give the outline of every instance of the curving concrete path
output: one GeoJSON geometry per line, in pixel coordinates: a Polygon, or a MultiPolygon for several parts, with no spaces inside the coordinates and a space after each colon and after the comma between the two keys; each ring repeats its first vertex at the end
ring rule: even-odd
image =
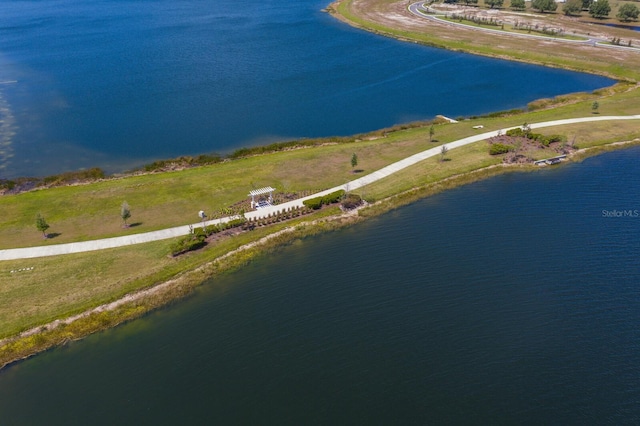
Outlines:
{"type": "MultiPolygon", "coordinates": [[[[149,242],[184,236],[190,232],[190,227],[196,228],[202,226],[201,222],[190,225],[185,225],[161,230],[104,239],[53,245],[0,250],[0,261],[42,257],[93,251],[149,242]]],[[[340,190],[355,190],[382,179],[417,163],[440,154],[442,145],[435,147],[413,155],[362,177],[346,183],[309,196],[259,210],[246,213],[245,216],[252,219],[264,217],[277,212],[303,206],[303,201],[312,198],[325,195],[340,190]]],[[[559,120],[529,124],[532,129],[587,122],[622,120],[640,120],[640,115],[630,115],[628,116],[598,116],[559,120]]],[[[454,149],[498,135],[502,130],[486,132],[468,137],[446,144],[447,148],[454,149]]],[[[205,221],[206,225],[224,223],[234,219],[233,216],[220,219],[205,221]]]]}
{"type": "Polygon", "coordinates": [[[444,20],[437,17],[437,14],[443,15],[446,14],[423,4],[424,0],[410,4],[407,10],[412,14],[421,18],[438,22],[453,26],[459,26],[479,31],[491,32],[502,35],[510,35],[515,37],[543,39],[576,44],[585,44],[608,48],[615,48],[630,49],[633,51],[640,51],[626,46],[621,46],[606,44],[606,40],[598,38],[593,38],[587,35],[580,35],[586,39],[582,40],[569,39],[531,34],[526,34],[514,32],[509,32],[487,28],[478,27],[444,20]],[[430,11],[435,15],[426,15],[423,11],[430,11]]]}

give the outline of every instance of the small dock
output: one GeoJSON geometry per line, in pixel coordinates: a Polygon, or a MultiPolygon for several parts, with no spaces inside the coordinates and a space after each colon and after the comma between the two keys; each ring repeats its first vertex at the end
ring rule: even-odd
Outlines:
{"type": "Polygon", "coordinates": [[[540,166],[554,165],[566,160],[567,155],[561,155],[559,156],[535,161],[534,164],[540,166]]]}

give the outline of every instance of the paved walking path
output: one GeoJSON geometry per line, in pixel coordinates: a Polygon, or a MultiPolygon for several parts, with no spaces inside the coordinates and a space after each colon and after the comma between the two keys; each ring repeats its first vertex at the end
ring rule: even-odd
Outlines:
{"type": "MultiPolygon", "coordinates": [[[[190,228],[202,227],[202,222],[161,230],[104,239],[53,245],[0,250],[0,260],[10,260],[43,257],[92,251],[162,240],[184,236],[190,232],[190,228]]],[[[384,178],[426,159],[439,155],[441,151],[441,145],[406,158],[367,175],[349,182],[306,197],[281,204],[246,213],[245,216],[249,219],[264,217],[279,211],[302,207],[305,200],[316,197],[326,195],[339,190],[355,190],[384,178]]],[[[586,122],[620,120],[640,120],[640,115],[631,115],[629,116],[592,116],[581,118],[559,120],[530,124],[532,129],[586,122]]],[[[481,133],[446,144],[449,150],[487,139],[497,135],[501,130],[481,133]]],[[[206,221],[206,225],[224,223],[234,219],[233,216],[220,219],[206,221]]]]}
{"type": "Polygon", "coordinates": [[[447,12],[437,10],[427,5],[426,6],[424,0],[410,4],[408,7],[409,12],[414,15],[422,18],[447,24],[453,26],[460,26],[480,31],[491,32],[503,35],[511,35],[516,37],[544,39],[570,43],[585,44],[609,48],[613,48],[632,49],[632,51],[638,51],[640,50],[627,46],[623,46],[607,44],[607,40],[599,38],[594,38],[588,35],[580,34],[575,34],[584,37],[582,40],[556,37],[500,30],[474,26],[445,20],[438,17],[437,15],[446,15],[447,12]],[[426,15],[423,11],[432,13],[434,15],[426,15]]]}

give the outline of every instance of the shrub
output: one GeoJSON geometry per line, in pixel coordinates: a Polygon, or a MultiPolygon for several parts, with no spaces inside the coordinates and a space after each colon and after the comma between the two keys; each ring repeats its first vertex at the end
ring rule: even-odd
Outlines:
{"type": "MultiPolygon", "coordinates": [[[[206,231],[207,235],[209,235],[217,233],[223,230],[223,228],[222,226],[213,224],[214,225],[210,225],[206,226],[206,231]]],[[[197,231],[202,232],[202,228],[198,228],[197,231]]]]}
{"type": "Polygon", "coordinates": [[[307,207],[314,210],[320,209],[322,205],[323,197],[316,197],[303,201],[303,204],[307,207]]]}
{"type": "Polygon", "coordinates": [[[16,184],[16,182],[11,180],[6,180],[0,179],[0,190],[4,189],[9,190],[11,190],[15,188],[16,184]]]}
{"type": "Polygon", "coordinates": [[[226,223],[226,229],[228,229],[241,226],[246,222],[246,218],[243,217],[243,218],[234,219],[226,223]]]}
{"type": "Polygon", "coordinates": [[[335,203],[341,200],[345,193],[345,191],[344,190],[340,190],[326,195],[322,197],[322,204],[328,205],[331,204],[335,203]]]}
{"type": "Polygon", "coordinates": [[[562,135],[554,134],[552,135],[547,136],[539,135],[542,136],[537,139],[541,144],[545,146],[549,146],[551,143],[558,142],[566,142],[566,136],[562,135]]]}
{"type": "Polygon", "coordinates": [[[517,127],[506,131],[505,135],[507,136],[514,137],[527,137],[528,133],[526,132],[521,128],[517,127]]]}
{"type": "Polygon", "coordinates": [[[194,230],[194,233],[186,236],[180,239],[173,243],[170,247],[171,253],[174,257],[187,252],[199,249],[205,246],[206,244],[204,233],[202,229],[194,230]]]}
{"type": "Polygon", "coordinates": [[[361,205],[362,203],[362,199],[359,195],[355,194],[349,194],[342,200],[341,204],[342,208],[346,210],[350,210],[355,208],[361,205]]]}
{"type": "Polygon", "coordinates": [[[504,154],[512,150],[513,150],[513,146],[503,144],[499,143],[495,143],[490,145],[490,149],[489,151],[490,155],[495,155],[504,154]]]}

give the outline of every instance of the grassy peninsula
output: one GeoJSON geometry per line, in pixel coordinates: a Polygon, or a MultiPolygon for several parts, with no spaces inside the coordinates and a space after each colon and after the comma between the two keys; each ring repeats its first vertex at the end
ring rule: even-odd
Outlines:
{"type": "MultiPolygon", "coordinates": [[[[132,175],[85,184],[45,189],[0,197],[0,249],[79,241],[154,230],[196,222],[198,210],[217,211],[244,199],[251,188],[271,185],[286,193],[322,190],[355,179],[350,162],[353,152],[358,156],[358,168],[368,173],[421,151],[478,133],[481,125],[484,131],[506,129],[528,123],[587,116],[594,113],[593,103],[598,102],[598,115],[640,115],[637,79],[640,75],[640,52],[614,66],[599,50],[592,58],[551,48],[544,58],[522,46],[496,50],[463,34],[456,41],[452,33],[435,34],[423,29],[390,27],[386,20],[408,3],[383,0],[348,0],[331,6],[331,10],[354,25],[403,39],[419,41],[441,47],[599,73],[619,79],[617,85],[591,93],[577,93],[534,102],[524,111],[470,118],[454,123],[438,120],[376,132],[293,149],[247,156],[211,165],[167,172],[132,175]],[[35,228],[33,219],[38,212],[43,213],[57,237],[45,242],[35,228]],[[118,209],[124,200],[131,206],[133,227],[122,228],[118,209]]],[[[0,262],[0,367],[42,350],[121,323],[184,296],[208,278],[232,269],[285,244],[319,233],[349,225],[442,190],[508,171],[532,171],[538,169],[530,164],[505,165],[501,156],[490,156],[486,141],[449,151],[447,162],[432,158],[356,191],[371,204],[355,213],[343,214],[334,206],[309,215],[219,239],[200,250],[174,258],[169,255],[170,240],[101,251],[53,257],[0,262]]],[[[601,121],[543,129],[541,133],[563,134],[578,147],[574,160],[610,149],[640,144],[640,127],[637,121],[611,122],[601,121]]],[[[529,153],[534,158],[553,157],[548,148],[529,153]]],[[[509,39],[499,43],[509,45],[509,39]]]]}

